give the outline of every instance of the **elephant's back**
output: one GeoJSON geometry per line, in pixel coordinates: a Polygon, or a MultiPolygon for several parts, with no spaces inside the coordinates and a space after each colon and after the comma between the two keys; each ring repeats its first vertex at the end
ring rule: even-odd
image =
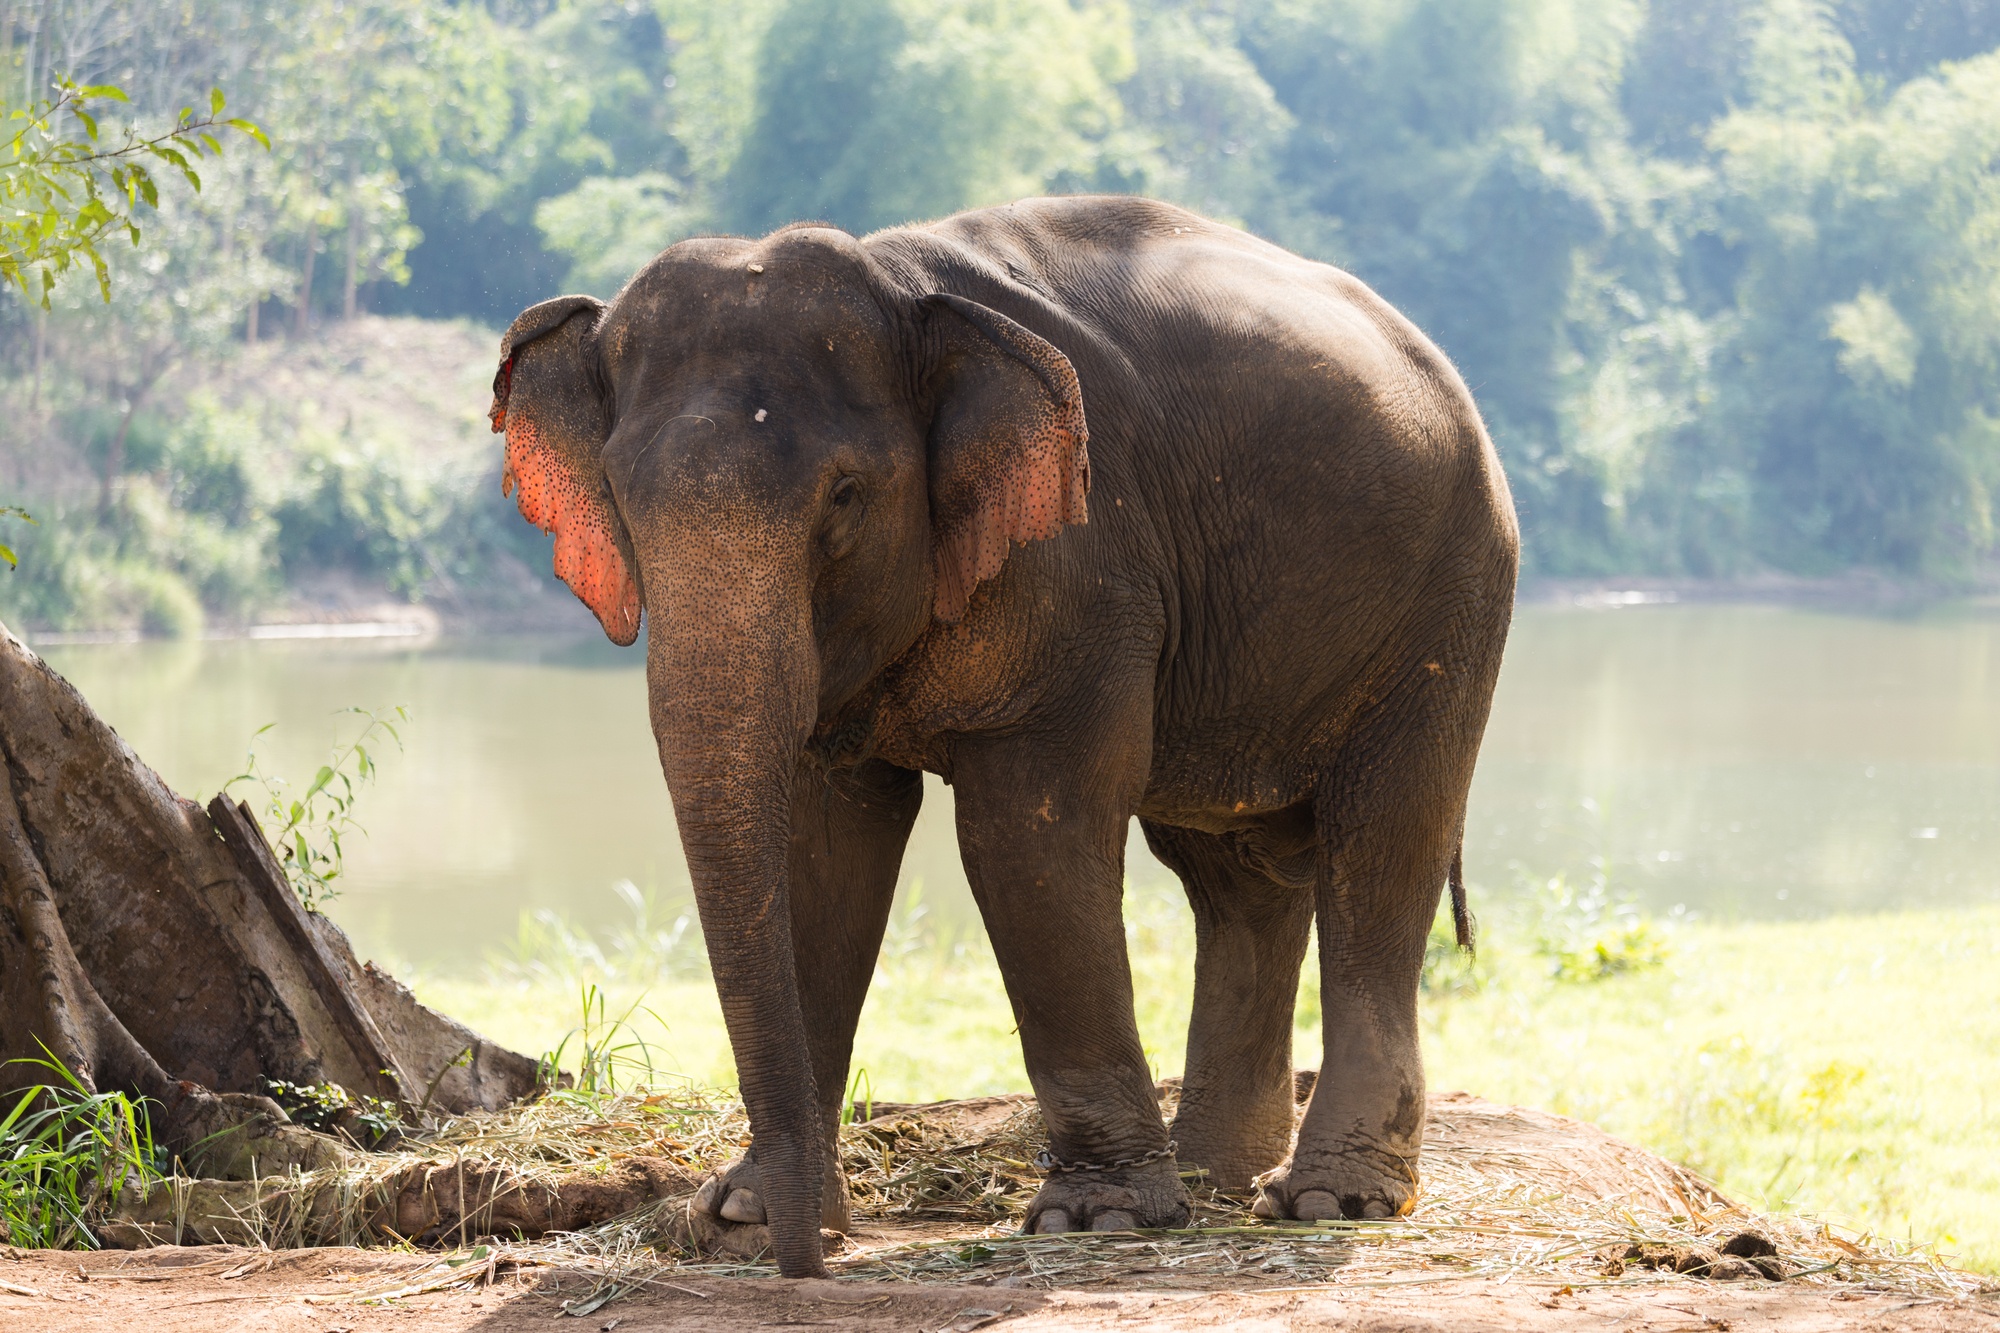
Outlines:
{"type": "Polygon", "coordinates": [[[1447,635],[1489,636],[1497,656],[1511,602],[1519,535],[1503,471],[1468,390],[1444,354],[1358,278],[1166,204],[1126,198],[1036,200],[960,215],[918,230],[909,252],[927,255],[929,282],[1000,309],[1059,346],[1077,366],[1092,438],[1091,527],[1158,571],[1164,615],[1161,739],[1171,750],[1183,724],[1202,730],[1231,716],[1230,730],[1283,733],[1316,726],[1313,715],[1373,668],[1365,659],[1447,635]]]}
{"type": "Polygon", "coordinates": [[[1138,467],[1166,481],[1178,470],[1195,477],[1201,460],[1184,456],[1188,440],[1227,451],[1241,462],[1263,454],[1321,473],[1360,468],[1379,485],[1488,489],[1499,469],[1469,392],[1447,357],[1404,316],[1354,276],[1169,204],[1123,196],[1037,199],[960,214],[933,224],[870,238],[878,244],[899,236],[945,241],[944,248],[919,247],[936,287],[990,303],[1055,343],[1077,364],[1091,420],[1094,458],[1115,443],[1169,455],[1138,467]]]}
{"type": "MultiPolygon", "coordinates": [[[[1099,489],[1122,488],[1123,508],[1139,506],[1169,525],[1185,521],[1242,553],[1249,525],[1282,515],[1298,540],[1360,553],[1393,553],[1396,567],[1411,572],[1462,547],[1467,558],[1487,559],[1503,547],[1509,562],[1518,537],[1504,475],[1468,389],[1446,356],[1404,316],[1354,276],[1166,203],[1128,197],[1073,197],[1022,201],[872,238],[877,244],[907,237],[933,285],[998,307],[1060,347],[1075,363],[1083,386],[1099,489]]],[[[1270,550],[1269,558],[1314,561],[1304,553],[1270,550]]]]}

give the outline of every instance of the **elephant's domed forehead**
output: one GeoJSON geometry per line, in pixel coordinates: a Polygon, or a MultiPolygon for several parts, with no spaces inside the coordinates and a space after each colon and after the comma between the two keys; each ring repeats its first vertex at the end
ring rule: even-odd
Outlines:
{"type": "Polygon", "coordinates": [[[756,242],[716,239],[683,242],[657,258],[614,301],[598,333],[605,374],[616,400],[617,427],[606,449],[606,472],[633,496],[657,486],[663,503],[685,507],[694,490],[711,499],[726,492],[760,502],[765,510],[813,508],[834,470],[867,473],[923,437],[914,430],[902,341],[865,256],[844,233],[799,227],[756,242]]]}
{"type": "Polygon", "coordinates": [[[608,311],[600,336],[604,367],[623,411],[677,401],[676,411],[702,412],[716,402],[742,398],[748,408],[790,413],[803,409],[889,410],[907,390],[896,330],[866,260],[844,234],[797,230],[754,243],[737,240],[689,242],[670,249],[633,280],[608,311]]]}
{"type": "Polygon", "coordinates": [[[801,227],[778,232],[760,241],[704,238],[671,247],[638,274],[614,303],[603,328],[607,354],[614,364],[632,355],[671,355],[681,364],[709,357],[783,357],[812,347],[839,352],[843,343],[885,345],[891,330],[868,260],[851,237],[829,228],[801,227]]]}

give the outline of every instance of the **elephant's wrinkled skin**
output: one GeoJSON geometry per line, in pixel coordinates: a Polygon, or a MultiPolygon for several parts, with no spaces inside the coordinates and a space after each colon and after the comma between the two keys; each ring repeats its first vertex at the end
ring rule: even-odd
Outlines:
{"type": "MultiPolygon", "coordinates": [[[[1356,279],[1169,206],[1126,198],[1036,200],[857,239],[825,226],[679,243],[646,267],[610,305],[568,297],[527,310],[506,335],[494,410],[524,514],[556,533],[556,568],[622,643],[647,615],[649,703],[754,1133],[754,1147],[697,1204],[713,1225],[763,1223],[786,1275],[821,1272],[819,1224],[845,1221],[845,1194],[829,1151],[851,1046],[926,769],[954,783],[963,858],[1004,975],[1056,1159],[1099,1164],[1156,1155],[1167,1143],[1135,1022],[1119,905],[1127,821],[1184,880],[1197,924],[1196,988],[1177,1138],[1180,1164],[1238,1191],[1264,1172],[1259,1209],[1298,1218],[1394,1215],[1413,1201],[1424,1104],[1415,1001],[1426,934],[1460,841],[1466,796],[1510,617],[1519,538],[1503,475],[1465,386],[1436,347],[1356,279]],[[1323,971],[1324,1067],[1293,1151],[1291,1026],[1299,968],[1316,913],[1323,971]]],[[[1107,1172],[1052,1173],[1028,1215],[1039,1231],[1181,1223],[1188,1199],[1171,1156],[1107,1172]]]]}

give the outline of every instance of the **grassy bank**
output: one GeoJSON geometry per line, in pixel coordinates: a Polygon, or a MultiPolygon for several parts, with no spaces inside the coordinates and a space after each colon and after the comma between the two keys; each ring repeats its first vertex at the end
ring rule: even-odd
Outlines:
{"type": "Polygon", "coordinates": [[[1427,1007],[1427,1045],[1435,1087],[1458,1087],[1579,1116],[1686,1163],[1758,1205],[1807,1211],[1890,1235],[1933,1241],[1984,1271],[2000,1271],[2000,1127],[1991,1098],[2000,1070],[2000,909],[1738,926],[1698,926],[1677,932],[1674,954],[1659,968],[1584,986],[1553,984],[1513,959],[1481,993],[1434,1001],[1427,1007]]]}
{"type": "MultiPolygon", "coordinates": [[[[1579,1116],[1693,1166],[1750,1203],[1803,1210],[1888,1235],[1932,1241],[1983,1271],[2000,1271],[2000,1129],[1987,1090],[2000,1086],[2000,908],[1772,924],[1663,926],[1636,937],[1610,918],[1563,933],[1532,913],[1496,914],[1479,961],[1469,969],[1441,958],[1424,1001],[1426,1050],[1433,1089],[1459,1089],[1579,1116]]],[[[908,912],[900,914],[863,1017],[855,1064],[876,1097],[908,1101],[1027,1089],[1013,1023],[990,952],[979,937],[938,938],[908,912]]],[[[614,950],[600,957],[518,962],[479,981],[418,978],[420,996],[520,1050],[551,1050],[579,1023],[578,986],[602,979],[609,1017],[643,1004],[617,1041],[642,1040],[657,1069],[720,1085],[734,1078],[719,1012],[707,980],[662,967],[643,985],[614,950]]],[[[1165,894],[1144,893],[1127,904],[1142,1033],[1157,1074],[1180,1070],[1191,980],[1191,930],[1183,907],[1165,894]]],[[[1299,1004],[1298,1059],[1317,1064],[1317,1006],[1311,977],[1299,1004]]]]}

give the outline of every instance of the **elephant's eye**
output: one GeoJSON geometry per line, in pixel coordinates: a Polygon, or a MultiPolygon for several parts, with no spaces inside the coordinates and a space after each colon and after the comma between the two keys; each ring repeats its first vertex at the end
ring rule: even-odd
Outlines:
{"type": "Polygon", "coordinates": [[[826,515],[822,524],[822,544],[828,556],[836,560],[847,553],[859,532],[860,520],[863,509],[860,482],[854,477],[840,477],[828,491],[826,515]]]}

